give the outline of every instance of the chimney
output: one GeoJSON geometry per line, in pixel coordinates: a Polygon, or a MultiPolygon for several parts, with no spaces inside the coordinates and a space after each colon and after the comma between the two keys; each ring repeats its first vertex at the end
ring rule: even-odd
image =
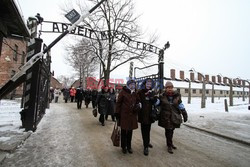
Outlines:
{"type": "Polygon", "coordinates": [[[227,84],[227,78],[225,77],[223,77],[223,83],[226,84],[227,84]]]}
{"type": "Polygon", "coordinates": [[[204,80],[202,78],[202,74],[198,73],[198,80],[200,81],[204,80]]]}
{"type": "Polygon", "coordinates": [[[221,76],[218,75],[217,77],[218,79],[218,83],[221,83],[221,76]]]}
{"type": "Polygon", "coordinates": [[[212,76],[212,82],[215,83],[216,83],[216,77],[214,76],[212,76]]]}
{"type": "Polygon", "coordinates": [[[194,81],[194,73],[190,73],[190,80],[193,81],[194,81]]]}
{"type": "Polygon", "coordinates": [[[183,80],[185,79],[184,75],[184,71],[180,71],[180,79],[183,80]]]}
{"type": "Polygon", "coordinates": [[[209,79],[209,75],[205,75],[205,78],[207,82],[211,81],[209,79]]]}
{"type": "Polygon", "coordinates": [[[175,69],[171,69],[170,72],[170,76],[172,80],[175,80],[175,69]]]}

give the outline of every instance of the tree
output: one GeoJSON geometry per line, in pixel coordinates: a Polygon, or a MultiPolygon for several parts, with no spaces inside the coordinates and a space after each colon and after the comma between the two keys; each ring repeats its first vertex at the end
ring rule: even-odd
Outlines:
{"type": "Polygon", "coordinates": [[[84,88],[85,86],[85,78],[93,75],[96,71],[98,63],[98,61],[94,61],[98,58],[93,54],[93,52],[88,49],[85,48],[88,47],[89,40],[87,39],[83,39],[74,45],[69,45],[65,48],[67,48],[67,55],[66,59],[68,63],[72,68],[76,70],[79,75],[80,81],[80,85],[81,83],[84,88]]]}
{"type": "MultiPolygon", "coordinates": [[[[128,62],[133,60],[137,60],[143,62],[152,56],[146,50],[139,50],[123,43],[117,38],[120,34],[124,34],[132,41],[139,40],[142,38],[142,34],[138,25],[137,21],[139,17],[134,15],[134,5],[132,0],[109,0],[105,2],[91,14],[88,18],[84,20],[83,26],[88,28],[92,30],[93,35],[95,36],[96,40],[90,40],[89,46],[86,51],[89,51],[95,54],[98,58],[102,66],[102,75],[106,84],[108,80],[109,82],[110,73],[116,69],[120,66],[128,62]],[[99,31],[106,31],[107,40],[100,39],[99,31]]],[[[154,36],[149,39],[148,43],[153,43],[156,41],[156,37],[154,36]]],[[[83,8],[79,9],[84,13],[87,11],[82,7],[80,3],[77,5],[83,8]]],[[[99,0],[88,0],[95,4],[99,2],[99,0]]]]}
{"type": "Polygon", "coordinates": [[[75,79],[73,76],[69,77],[62,75],[60,76],[58,76],[57,79],[61,84],[62,82],[63,87],[69,87],[74,83],[75,79]]]}

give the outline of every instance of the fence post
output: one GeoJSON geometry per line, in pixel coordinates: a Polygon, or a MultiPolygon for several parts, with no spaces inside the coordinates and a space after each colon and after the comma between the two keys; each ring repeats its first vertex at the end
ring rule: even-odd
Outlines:
{"type": "Polygon", "coordinates": [[[227,99],[224,99],[225,111],[228,112],[228,108],[227,99]]]}

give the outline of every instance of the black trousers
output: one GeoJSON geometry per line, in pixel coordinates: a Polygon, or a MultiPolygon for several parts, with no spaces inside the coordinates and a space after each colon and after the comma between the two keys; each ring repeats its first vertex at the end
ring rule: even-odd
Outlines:
{"type": "Polygon", "coordinates": [[[100,122],[103,124],[104,124],[104,114],[100,114],[99,121],[100,122]]]}
{"type": "Polygon", "coordinates": [[[96,106],[96,101],[94,100],[92,100],[92,107],[95,108],[96,106]]]}
{"type": "Polygon", "coordinates": [[[144,148],[148,148],[148,146],[150,142],[150,136],[151,124],[145,124],[141,123],[141,131],[142,135],[143,143],[144,148]]]}
{"type": "MultiPolygon", "coordinates": [[[[113,113],[111,116],[112,117],[112,121],[115,121],[115,117],[113,113]]],[[[105,115],[105,119],[107,120],[108,119],[108,115],[105,115]]]]}
{"type": "Polygon", "coordinates": [[[172,129],[165,129],[166,142],[168,147],[171,147],[173,144],[173,140],[174,128],[172,129]]]}
{"type": "Polygon", "coordinates": [[[77,108],[80,109],[81,109],[82,103],[82,99],[77,99],[77,108]]]}
{"type": "Polygon", "coordinates": [[[121,147],[124,149],[131,149],[131,145],[132,137],[133,130],[127,130],[121,129],[121,147]]]}
{"type": "Polygon", "coordinates": [[[75,101],[74,100],[74,96],[70,96],[71,98],[71,102],[75,101]]]}

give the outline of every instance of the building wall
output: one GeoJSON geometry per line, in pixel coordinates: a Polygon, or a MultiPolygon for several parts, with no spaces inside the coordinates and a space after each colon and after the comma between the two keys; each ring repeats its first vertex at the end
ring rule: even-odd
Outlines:
{"type": "MultiPolygon", "coordinates": [[[[3,38],[2,49],[0,57],[0,87],[1,87],[10,80],[12,76],[14,76],[17,72],[21,71],[18,69],[26,62],[26,58],[27,42],[21,39],[5,38],[3,38]]],[[[21,85],[15,91],[11,93],[11,96],[20,97],[22,97],[21,96],[23,92],[23,86],[21,85]]]]}
{"type": "MultiPolygon", "coordinates": [[[[214,97],[229,97],[229,92],[231,91],[227,90],[216,90],[215,88],[214,93],[214,97]]],[[[202,89],[196,89],[192,88],[191,91],[191,97],[201,97],[202,95],[202,89]]],[[[188,88],[186,88],[176,87],[175,89],[180,92],[182,96],[187,97],[188,95],[188,88]]],[[[233,96],[236,97],[242,97],[243,95],[243,91],[233,91],[233,96]]],[[[210,89],[206,89],[206,95],[207,97],[211,97],[212,95],[212,90],[210,89]]],[[[249,92],[247,91],[245,91],[245,96],[248,96],[249,94],[249,92]]]]}

